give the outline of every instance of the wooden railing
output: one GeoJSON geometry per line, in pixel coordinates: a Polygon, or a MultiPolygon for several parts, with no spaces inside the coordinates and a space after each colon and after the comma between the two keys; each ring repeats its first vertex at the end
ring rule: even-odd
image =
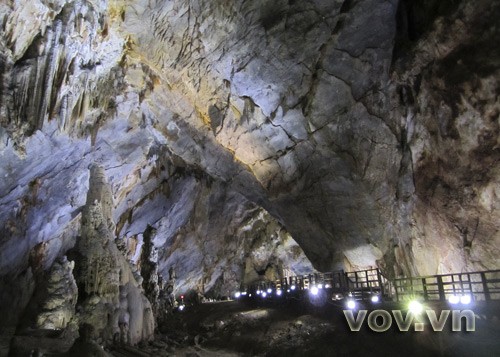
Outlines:
{"type": "Polygon", "coordinates": [[[384,277],[378,268],[351,272],[337,271],[287,277],[273,282],[269,281],[258,282],[244,288],[249,293],[268,290],[279,291],[285,294],[309,289],[315,287],[326,290],[333,296],[337,294],[344,296],[349,296],[355,299],[364,300],[368,299],[375,294],[380,296],[380,298],[401,301],[417,297],[427,301],[446,301],[453,297],[469,296],[476,301],[500,300],[500,270],[481,271],[405,278],[400,278],[390,281],[384,277]]]}
{"type": "Polygon", "coordinates": [[[448,300],[453,296],[461,296],[468,295],[479,301],[500,300],[500,270],[493,270],[489,271],[471,272],[449,274],[445,274],[429,276],[395,279],[394,284],[396,298],[398,301],[411,297],[420,297],[427,301],[443,301],[448,300]]]}
{"type": "Polygon", "coordinates": [[[370,269],[361,271],[351,272],[337,271],[325,273],[318,273],[299,276],[293,276],[281,279],[274,282],[264,281],[253,284],[245,288],[251,292],[271,290],[280,290],[286,293],[296,291],[307,290],[314,286],[337,294],[350,295],[357,299],[364,299],[375,294],[384,294],[384,287],[388,281],[382,275],[379,269],[370,269]]]}

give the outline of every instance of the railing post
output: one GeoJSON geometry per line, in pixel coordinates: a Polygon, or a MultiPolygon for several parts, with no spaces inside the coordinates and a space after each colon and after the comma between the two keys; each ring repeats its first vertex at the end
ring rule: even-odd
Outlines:
{"type": "Polygon", "coordinates": [[[471,277],[469,273],[467,274],[468,280],[468,289],[471,295],[473,292],[471,280],[471,277]]]}
{"type": "Polygon", "coordinates": [[[382,281],[382,276],[380,271],[381,270],[377,268],[377,278],[379,286],[380,292],[380,293],[383,297],[384,293],[384,287],[382,281]]]}
{"type": "Polygon", "coordinates": [[[488,286],[488,282],[484,271],[480,273],[483,287],[483,290],[486,302],[487,300],[488,302],[491,298],[488,286]]]}
{"type": "Polygon", "coordinates": [[[343,274],[341,276],[341,284],[342,288],[341,289],[343,293],[347,292],[349,289],[347,273],[343,271],[342,270],[343,274]]]}
{"type": "Polygon", "coordinates": [[[446,299],[443,285],[442,276],[439,276],[438,274],[437,279],[439,295],[439,299],[442,301],[445,301],[446,299]]]}
{"type": "Polygon", "coordinates": [[[427,288],[426,282],[425,278],[423,278],[421,279],[422,283],[424,296],[424,300],[427,301],[429,300],[427,288]]]}

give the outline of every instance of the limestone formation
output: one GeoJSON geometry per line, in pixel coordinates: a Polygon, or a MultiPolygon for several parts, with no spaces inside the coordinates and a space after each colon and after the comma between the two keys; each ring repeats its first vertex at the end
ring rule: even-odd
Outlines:
{"type": "Polygon", "coordinates": [[[69,262],[65,256],[54,263],[51,269],[48,279],[47,293],[48,297],[42,305],[42,312],[37,316],[36,327],[43,329],[61,330],[66,328],[70,320],[74,318],[75,310],[75,306],[77,302],[78,292],[77,286],[73,274],[74,262],[69,262]]]}
{"type": "Polygon", "coordinates": [[[79,316],[79,323],[93,326],[95,338],[106,344],[121,342],[134,345],[141,341],[150,339],[154,331],[154,318],[150,302],[145,297],[140,284],[135,280],[132,270],[125,258],[115,245],[111,211],[113,202],[110,188],[106,181],[103,168],[97,165],[93,165],[90,170],[89,191],[87,197],[87,202],[82,213],[82,225],[81,236],[78,240],[75,249],[76,253],[77,274],[76,278],[81,295],[80,302],[81,308],[79,316]]]}
{"type": "Polygon", "coordinates": [[[144,241],[141,252],[141,262],[140,260],[141,275],[143,279],[142,285],[146,295],[152,305],[153,311],[155,316],[158,316],[158,302],[160,294],[160,289],[161,289],[159,280],[160,276],[158,270],[158,250],[154,245],[152,241],[155,231],[152,227],[148,226],[143,236],[144,241]]]}

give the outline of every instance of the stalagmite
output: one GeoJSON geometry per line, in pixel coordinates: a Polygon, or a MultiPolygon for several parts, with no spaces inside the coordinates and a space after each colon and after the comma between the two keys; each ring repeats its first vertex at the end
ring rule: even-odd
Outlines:
{"type": "Polygon", "coordinates": [[[82,225],[81,236],[77,241],[75,248],[76,270],[76,280],[79,286],[81,310],[78,317],[80,325],[87,324],[93,327],[96,339],[102,343],[109,344],[115,341],[122,341],[134,345],[141,341],[150,339],[154,331],[154,319],[150,302],[145,298],[142,287],[135,279],[129,264],[116,246],[114,236],[114,226],[111,212],[113,204],[110,187],[106,180],[103,168],[97,165],[92,165],[90,169],[89,191],[87,195],[87,203],[82,212],[82,225]]]}

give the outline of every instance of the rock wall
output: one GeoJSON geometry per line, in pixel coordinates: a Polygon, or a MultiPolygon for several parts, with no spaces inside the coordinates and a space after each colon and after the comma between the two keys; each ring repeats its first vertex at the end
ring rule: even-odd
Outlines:
{"type": "Polygon", "coordinates": [[[131,218],[121,227],[128,250],[128,256],[132,262],[139,261],[141,252],[146,252],[145,247],[150,239],[158,255],[157,261],[158,271],[165,282],[169,278],[168,269],[174,268],[177,276],[176,287],[178,294],[187,293],[192,290],[215,297],[228,296],[238,289],[245,276],[245,263],[251,264],[252,279],[263,278],[268,265],[277,268],[287,268],[298,274],[314,270],[301,249],[282,225],[267,212],[247,199],[241,194],[228,189],[228,185],[214,180],[202,172],[192,172],[183,170],[176,172],[165,184],[167,188],[143,204],[135,206],[131,213],[126,216],[131,218]]]}
{"type": "Polygon", "coordinates": [[[283,223],[319,269],[331,269],[346,264],[354,269],[380,265],[389,276],[472,270],[497,267],[498,226],[494,224],[498,153],[498,110],[497,91],[498,55],[487,42],[498,37],[494,19],[499,10],[498,5],[484,0],[475,5],[460,1],[446,4],[436,1],[415,4],[405,1],[268,2],[176,1],[120,6],[124,20],[117,28],[130,39],[129,63],[139,62],[157,75],[146,113],[167,135],[167,145],[171,151],[216,177],[228,182],[249,199],[263,206],[283,223]],[[469,243],[463,243],[465,230],[469,238],[477,231],[475,225],[484,230],[474,244],[477,253],[469,254],[469,243]],[[430,199],[438,182],[449,181],[448,174],[454,183],[445,183],[448,197],[430,199]],[[168,85],[168,91],[161,93],[162,84],[168,85]],[[234,160],[241,166],[235,173],[234,160]]]}
{"type": "Polygon", "coordinates": [[[393,120],[399,120],[401,125],[403,157],[400,171],[401,177],[402,209],[406,212],[408,228],[400,236],[400,240],[396,243],[400,258],[420,274],[430,274],[472,270],[497,269],[500,239],[497,207],[499,174],[499,119],[500,107],[498,99],[499,52],[489,45],[490,41],[500,38],[500,34],[494,23],[500,9],[497,3],[486,1],[474,3],[462,2],[414,4],[405,1],[400,4],[399,19],[399,35],[394,52],[392,82],[393,103],[398,104],[398,109],[393,112],[393,120]],[[430,11],[438,16],[431,22],[427,15],[430,11]]]}

